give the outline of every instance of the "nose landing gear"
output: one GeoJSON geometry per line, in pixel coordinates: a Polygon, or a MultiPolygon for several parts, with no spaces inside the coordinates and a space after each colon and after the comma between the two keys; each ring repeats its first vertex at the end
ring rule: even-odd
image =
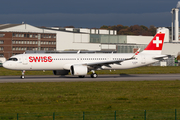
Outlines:
{"type": "Polygon", "coordinates": [[[25,70],[22,71],[21,79],[24,79],[25,77],[24,73],[25,75],[25,70]]]}

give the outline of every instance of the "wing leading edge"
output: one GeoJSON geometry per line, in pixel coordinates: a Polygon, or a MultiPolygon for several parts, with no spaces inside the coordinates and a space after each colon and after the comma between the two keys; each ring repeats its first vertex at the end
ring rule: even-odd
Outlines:
{"type": "Polygon", "coordinates": [[[122,62],[129,60],[135,59],[138,54],[140,50],[140,48],[139,48],[132,57],[119,60],[114,60],[108,61],[98,62],[90,63],[86,63],[82,64],[84,65],[95,68],[101,68],[99,67],[104,66],[111,67],[108,65],[112,64],[116,64],[121,65],[121,61],[122,62]]]}

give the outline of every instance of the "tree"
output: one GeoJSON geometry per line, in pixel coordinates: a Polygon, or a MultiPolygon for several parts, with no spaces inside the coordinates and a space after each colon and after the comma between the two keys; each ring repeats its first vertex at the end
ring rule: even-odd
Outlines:
{"type": "Polygon", "coordinates": [[[102,29],[113,30],[117,30],[117,34],[120,35],[139,35],[150,36],[154,36],[156,34],[156,30],[157,28],[155,26],[151,25],[150,28],[147,27],[143,25],[139,26],[140,25],[135,25],[128,27],[129,26],[125,26],[118,24],[120,25],[108,26],[104,25],[101,27],[99,28],[102,29]]]}
{"type": "Polygon", "coordinates": [[[108,29],[108,26],[104,25],[99,28],[101,29],[108,29]]]}
{"type": "Polygon", "coordinates": [[[153,37],[156,33],[157,28],[155,26],[151,25],[149,29],[149,30],[151,33],[153,37]]]}

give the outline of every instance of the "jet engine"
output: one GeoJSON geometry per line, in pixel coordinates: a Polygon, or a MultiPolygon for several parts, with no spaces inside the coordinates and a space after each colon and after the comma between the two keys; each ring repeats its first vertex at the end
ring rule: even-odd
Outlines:
{"type": "Polygon", "coordinates": [[[56,75],[69,75],[67,74],[71,71],[67,70],[53,70],[53,74],[56,75]]]}
{"type": "Polygon", "coordinates": [[[87,66],[81,65],[73,65],[70,67],[70,71],[72,75],[86,75],[88,71],[88,70],[87,66]]]}

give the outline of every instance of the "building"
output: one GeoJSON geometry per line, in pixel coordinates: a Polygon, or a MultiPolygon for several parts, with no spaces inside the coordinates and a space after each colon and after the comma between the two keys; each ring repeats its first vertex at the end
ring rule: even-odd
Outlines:
{"type": "Polygon", "coordinates": [[[3,57],[8,58],[12,56],[12,55],[24,53],[26,51],[30,50],[37,51],[44,50],[49,51],[47,50],[55,51],[56,49],[56,33],[49,32],[45,32],[41,29],[27,24],[2,24],[4,25],[0,25],[0,56],[5,56],[3,57]]]}
{"type": "Polygon", "coordinates": [[[56,28],[49,28],[49,30],[54,30],[55,33],[56,31],[57,38],[56,49],[59,51],[63,51],[65,50],[70,51],[74,50],[75,51],[81,50],[102,51],[116,51],[120,53],[127,53],[127,52],[131,53],[137,50],[138,47],[143,48],[140,50],[143,50],[149,42],[153,37],[154,36],[143,36],[123,35],[117,35],[115,30],[108,30],[96,29],[76,28],[66,28],[62,29],[56,28]]]}
{"type": "Polygon", "coordinates": [[[137,51],[135,50],[140,47],[144,48],[149,42],[152,38],[152,36],[139,36],[121,35],[117,35],[117,32],[114,30],[89,29],[85,28],[61,28],[57,27],[45,28],[35,27],[31,25],[27,24],[1,24],[0,27],[0,55],[5,57],[7,59],[13,55],[17,54],[21,54],[25,52],[26,51],[76,51],[80,50],[97,51],[115,51],[124,53],[137,51]]]}

